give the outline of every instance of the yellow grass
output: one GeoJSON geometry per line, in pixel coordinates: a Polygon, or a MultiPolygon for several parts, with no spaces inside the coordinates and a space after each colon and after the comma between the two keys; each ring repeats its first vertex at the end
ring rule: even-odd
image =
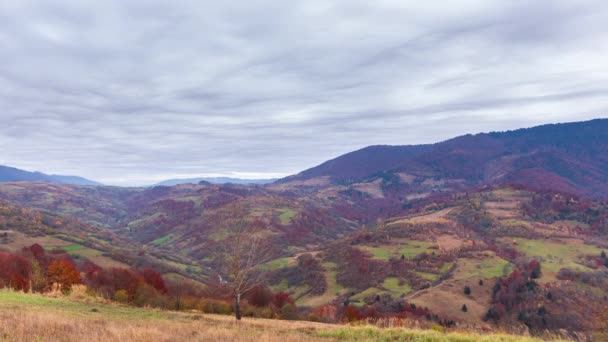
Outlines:
{"type": "Polygon", "coordinates": [[[286,321],[246,318],[237,323],[232,316],[211,315],[193,312],[185,313],[135,308],[98,302],[85,302],[63,298],[51,298],[44,296],[5,291],[0,291],[0,340],[13,341],[85,341],[90,342],[109,341],[270,341],[290,342],[295,341],[487,341],[525,341],[535,342],[540,340],[511,335],[497,334],[480,335],[476,333],[459,332],[445,333],[439,331],[404,328],[380,328],[363,324],[359,326],[336,325],[299,321],[286,321]]]}

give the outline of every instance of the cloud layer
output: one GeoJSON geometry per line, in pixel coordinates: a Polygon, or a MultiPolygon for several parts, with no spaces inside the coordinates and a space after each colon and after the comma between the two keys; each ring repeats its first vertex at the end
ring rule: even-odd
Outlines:
{"type": "Polygon", "coordinates": [[[606,116],[608,91],[608,3],[600,1],[427,1],[289,1],[150,1],[40,1],[4,1],[0,5],[0,164],[47,172],[76,174],[111,184],[143,184],[169,178],[214,175],[250,177],[274,177],[294,173],[346,152],[372,144],[412,144],[433,142],[467,133],[523,127],[549,122],[574,121],[606,116]]]}

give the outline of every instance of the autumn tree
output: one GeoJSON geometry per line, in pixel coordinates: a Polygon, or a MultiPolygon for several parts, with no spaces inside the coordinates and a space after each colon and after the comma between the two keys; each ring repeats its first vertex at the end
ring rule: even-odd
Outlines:
{"type": "Polygon", "coordinates": [[[22,290],[28,293],[30,286],[31,268],[29,262],[24,258],[20,256],[4,252],[0,252],[0,288],[7,287],[17,290],[22,290]]]}
{"type": "Polygon", "coordinates": [[[222,216],[222,222],[225,228],[226,236],[219,244],[219,252],[217,262],[217,279],[220,285],[230,290],[234,296],[235,304],[235,315],[237,320],[241,319],[240,303],[244,295],[262,283],[262,277],[263,273],[259,266],[270,260],[270,245],[264,225],[258,221],[248,221],[246,209],[240,207],[232,210],[226,215],[222,216]]]}
{"type": "Polygon", "coordinates": [[[59,259],[51,262],[49,266],[47,271],[47,275],[49,280],[52,284],[60,284],[62,292],[69,292],[74,284],[80,284],[80,273],[75,266],[74,263],[67,259],[59,259]]]}

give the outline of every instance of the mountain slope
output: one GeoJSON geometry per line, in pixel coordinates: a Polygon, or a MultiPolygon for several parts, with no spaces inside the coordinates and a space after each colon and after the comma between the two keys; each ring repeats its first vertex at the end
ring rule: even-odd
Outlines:
{"type": "Polygon", "coordinates": [[[277,179],[245,179],[226,177],[200,177],[198,178],[172,179],[166,180],[156,184],[153,186],[172,186],[182,184],[197,184],[201,182],[208,182],[214,184],[225,184],[229,183],[236,184],[268,184],[273,182],[277,179]]]}
{"type": "Polygon", "coordinates": [[[100,183],[76,176],[54,175],[49,175],[39,172],[31,172],[7,166],[0,165],[0,182],[34,181],[65,184],[82,185],[88,185],[97,186],[102,184],[100,183]]]}
{"type": "Polygon", "coordinates": [[[432,145],[406,146],[371,146],[339,157],[290,177],[280,180],[279,183],[299,182],[328,176],[333,184],[348,184],[372,180],[380,175],[397,174],[414,179],[442,181],[457,181],[466,186],[485,184],[514,183],[569,192],[596,197],[608,197],[608,119],[598,119],[593,121],[547,125],[504,132],[496,132],[462,136],[432,145]]]}

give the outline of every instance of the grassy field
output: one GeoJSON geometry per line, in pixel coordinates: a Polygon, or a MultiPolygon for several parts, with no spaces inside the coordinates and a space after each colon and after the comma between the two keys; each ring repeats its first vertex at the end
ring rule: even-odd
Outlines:
{"type": "Polygon", "coordinates": [[[374,247],[370,246],[361,246],[362,249],[372,254],[374,258],[387,260],[392,257],[395,258],[400,258],[402,254],[406,258],[411,259],[415,257],[415,256],[424,252],[431,253],[434,251],[429,247],[435,246],[435,243],[424,241],[404,240],[398,243],[374,247]]]}
{"type": "Polygon", "coordinates": [[[156,245],[164,245],[172,236],[172,234],[168,234],[152,241],[151,244],[156,245]]]}
{"type": "Polygon", "coordinates": [[[288,225],[291,223],[291,219],[296,215],[295,211],[289,208],[283,208],[278,210],[280,211],[279,219],[282,225],[288,225]]]}
{"type": "Polygon", "coordinates": [[[387,277],[381,286],[392,292],[398,295],[408,293],[412,291],[412,288],[406,283],[402,284],[404,285],[399,285],[399,279],[395,277],[387,277]]]}
{"type": "Polygon", "coordinates": [[[236,322],[233,317],[195,313],[184,313],[134,308],[98,302],[85,302],[62,298],[52,298],[35,295],[4,291],[0,291],[0,339],[10,341],[192,341],[279,341],[283,342],[302,341],[449,341],[466,342],[470,341],[505,342],[516,341],[533,342],[541,340],[524,337],[495,334],[482,335],[461,332],[445,333],[438,331],[401,328],[392,328],[382,329],[366,325],[354,326],[323,324],[310,322],[286,321],[245,318],[240,322],[236,322]]]}
{"type": "Polygon", "coordinates": [[[85,247],[79,244],[73,244],[71,245],[65,246],[60,249],[62,249],[67,252],[73,252],[81,249],[85,247]]]}
{"type": "Polygon", "coordinates": [[[270,270],[276,270],[290,266],[296,265],[297,261],[296,258],[292,257],[287,257],[283,258],[280,258],[272,260],[261,266],[263,269],[270,270]]]}
{"type": "Polygon", "coordinates": [[[503,276],[505,270],[511,270],[508,266],[511,263],[501,258],[493,255],[485,258],[465,259],[459,259],[454,275],[454,279],[459,279],[463,280],[470,279],[488,279],[503,276]]]}
{"type": "Polygon", "coordinates": [[[582,265],[577,262],[579,255],[600,255],[601,249],[594,246],[584,244],[581,240],[575,239],[547,240],[535,240],[520,238],[508,239],[510,238],[504,238],[500,240],[504,243],[510,244],[519,251],[529,257],[537,257],[541,260],[542,274],[541,281],[549,281],[553,280],[561,268],[568,268],[581,271],[590,271],[590,269],[582,265]]]}

